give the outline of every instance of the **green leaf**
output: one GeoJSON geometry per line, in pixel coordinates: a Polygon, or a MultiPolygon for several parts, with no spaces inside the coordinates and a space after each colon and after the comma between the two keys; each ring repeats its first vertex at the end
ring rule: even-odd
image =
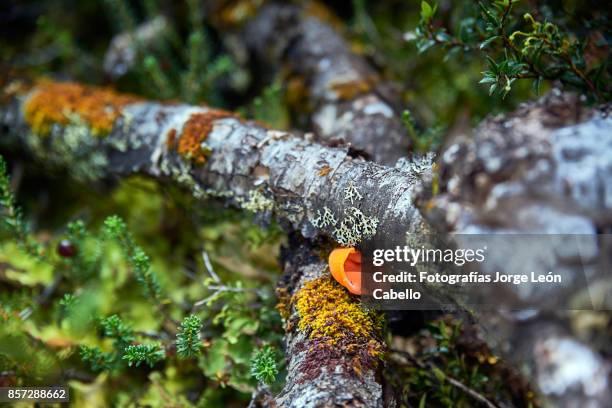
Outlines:
{"type": "Polygon", "coordinates": [[[430,48],[435,45],[435,41],[431,39],[422,39],[424,40],[419,40],[417,43],[417,49],[419,53],[423,53],[424,52],[430,48]]]}
{"type": "Polygon", "coordinates": [[[422,1],[421,4],[421,19],[426,22],[428,22],[434,15],[436,11],[438,5],[434,5],[434,7],[430,6],[426,1],[422,1]]]}
{"type": "Polygon", "coordinates": [[[151,367],[156,363],[165,358],[165,352],[160,344],[140,344],[136,345],[131,345],[126,348],[125,353],[122,358],[127,361],[129,366],[134,366],[138,367],[140,364],[145,363],[151,367]]]}
{"type": "Polygon", "coordinates": [[[540,75],[539,77],[534,80],[533,81],[532,86],[533,92],[537,95],[541,94],[540,93],[541,84],[543,79],[540,75]]]}
{"type": "Polygon", "coordinates": [[[482,84],[487,83],[496,83],[497,81],[495,77],[488,75],[485,72],[485,76],[478,82],[482,84]]]}
{"type": "Polygon", "coordinates": [[[444,382],[444,381],[446,377],[445,373],[439,368],[434,366],[432,370],[434,375],[439,382],[444,382]]]}
{"type": "Polygon", "coordinates": [[[435,33],[435,37],[438,41],[443,42],[449,42],[452,38],[451,36],[447,34],[444,30],[440,29],[435,33]]]}
{"type": "Polygon", "coordinates": [[[427,19],[431,16],[432,10],[431,6],[425,1],[422,1],[421,4],[421,17],[426,20],[427,19]]]}
{"type": "Polygon", "coordinates": [[[423,395],[420,400],[419,404],[419,408],[425,408],[426,406],[427,394],[423,394],[423,395]]]}
{"type": "Polygon", "coordinates": [[[177,356],[182,359],[196,356],[201,353],[202,346],[201,332],[203,324],[201,318],[195,315],[189,315],[183,319],[177,335],[176,348],[177,346],[177,356]]]}
{"type": "Polygon", "coordinates": [[[255,353],[251,361],[251,374],[259,383],[270,384],[274,382],[279,372],[276,360],[276,353],[270,346],[266,346],[255,353]]]}
{"type": "Polygon", "coordinates": [[[499,38],[501,37],[499,36],[493,36],[489,38],[488,38],[480,44],[479,49],[481,49],[481,50],[485,48],[499,38]]]}

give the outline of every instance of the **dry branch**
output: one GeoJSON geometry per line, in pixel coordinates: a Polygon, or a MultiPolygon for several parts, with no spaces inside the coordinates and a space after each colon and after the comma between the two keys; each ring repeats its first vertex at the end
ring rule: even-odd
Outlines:
{"type": "Polygon", "coordinates": [[[290,246],[283,251],[282,258],[284,273],[277,290],[279,297],[279,308],[284,319],[286,328],[286,350],[288,370],[286,385],[276,400],[279,407],[311,407],[328,406],[371,407],[383,407],[383,389],[377,378],[377,371],[382,362],[385,345],[381,331],[382,316],[374,312],[366,312],[356,300],[330,278],[327,265],[313,249],[312,244],[293,238],[290,246]]]}

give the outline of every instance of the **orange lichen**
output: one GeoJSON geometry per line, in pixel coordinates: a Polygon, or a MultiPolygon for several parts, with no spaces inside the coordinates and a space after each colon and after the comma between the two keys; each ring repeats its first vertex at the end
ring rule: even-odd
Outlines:
{"type": "Polygon", "coordinates": [[[322,177],[326,176],[331,172],[332,168],[329,166],[325,166],[319,170],[318,175],[322,177]]]}
{"type": "Polygon", "coordinates": [[[122,108],[126,105],[141,100],[131,95],[117,93],[112,90],[98,87],[86,86],[80,84],[67,82],[63,83],[47,81],[40,81],[34,89],[34,93],[27,102],[24,109],[26,121],[37,134],[48,135],[53,124],[67,125],[71,122],[73,114],[90,127],[93,134],[99,136],[108,134],[112,129],[116,119],[120,116],[122,108]]]}
{"type": "Polygon", "coordinates": [[[232,113],[226,111],[210,109],[204,112],[192,114],[183,127],[178,143],[178,153],[197,164],[204,164],[206,160],[206,152],[202,147],[202,142],[205,141],[208,135],[212,130],[213,122],[218,119],[234,117],[232,113]]]}
{"type": "Polygon", "coordinates": [[[176,137],[177,133],[176,129],[173,128],[168,131],[166,137],[166,145],[169,150],[174,150],[176,147],[176,137]]]}

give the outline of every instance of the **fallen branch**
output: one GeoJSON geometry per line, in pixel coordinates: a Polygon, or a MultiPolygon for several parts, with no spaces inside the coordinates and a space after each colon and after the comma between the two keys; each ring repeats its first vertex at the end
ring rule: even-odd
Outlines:
{"type": "Polygon", "coordinates": [[[261,8],[247,24],[242,33],[242,38],[263,72],[282,72],[287,77],[288,93],[296,110],[306,116],[312,128],[323,144],[346,142],[356,149],[367,153],[374,162],[393,166],[398,159],[410,153],[410,141],[398,114],[401,104],[399,96],[386,84],[364,58],[352,52],[350,46],[329,23],[317,17],[309,8],[286,3],[272,3],[261,8]]]}
{"type": "MultiPolygon", "coordinates": [[[[577,96],[554,90],[538,101],[523,105],[514,112],[484,120],[474,131],[451,140],[441,155],[437,179],[431,179],[418,194],[418,202],[429,225],[442,234],[580,234],[593,237],[588,243],[592,254],[584,257],[577,263],[558,250],[547,261],[552,270],[570,271],[569,277],[580,277],[588,267],[612,253],[611,239],[598,239],[598,234],[612,232],[612,165],[612,119],[609,115],[610,106],[594,109],[584,107],[577,96]]],[[[596,348],[597,340],[590,343],[581,340],[570,319],[561,309],[554,313],[538,313],[533,311],[478,313],[478,320],[488,343],[523,369],[542,394],[555,406],[605,406],[609,400],[612,365],[596,348]]],[[[599,304],[609,280],[589,285],[590,299],[599,304]]],[[[529,299],[562,298],[560,294],[535,291],[529,292],[529,299]]],[[[515,296],[520,299],[522,295],[517,291],[515,296]]]]}
{"type": "Polygon", "coordinates": [[[351,157],[347,148],[331,148],[308,142],[289,133],[267,129],[257,124],[239,119],[230,113],[209,108],[141,101],[127,96],[75,84],[41,83],[23,93],[13,95],[11,102],[2,108],[2,122],[34,156],[50,165],[69,169],[74,177],[83,180],[140,173],[187,186],[197,198],[218,197],[249,211],[268,213],[310,238],[323,234],[344,245],[354,245],[369,237],[384,236],[399,224],[413,233],[422,230],[421,219],[411,200],[414,186],[421,171],[428,169],[428,162],[401,170],[386,167],[351,157]]]}

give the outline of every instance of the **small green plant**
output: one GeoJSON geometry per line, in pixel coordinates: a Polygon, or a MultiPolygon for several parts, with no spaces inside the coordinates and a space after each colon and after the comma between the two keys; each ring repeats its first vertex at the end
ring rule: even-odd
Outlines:
{"type": "Polygon", "coordinates": [[[187,26],[188,34],[184,41],[174,24],[164,17],[165,11],[157,1],[149,0],[142,0],[141,5],[144,10],[145,24],[152,24],[157,21],[164,21],[153,40],[139,41],[135,33],[143,26],[138,25],[139,19],[129,3],[115,0],[104,0],[117,31],[122,34],[132,33],[132,45],[136,56],[133,64],[127,71],[135,74],[132,78],[140,84],[141,92],[163,99],[175,98],[187,103],[196,103],[204,101],[216,106],[221,106],[224,102],[218,86],[220,80],[236,72],[237,68],[232,59],[226,54],[214,55],[212,42],[204,25],[204,9],[198,1],[192,0],[186,1],[186,13],[189,17],[187,26]]]}
{"type": "Polygon", "coordinates": [[[521,17],[514,14],[516,0],[478,1],[478,12],[473,15],[463,18],[457,28],[452,32],[435,21],[438,6],[422,0],[420,23],[410,37],[415,40],[417,48],[421,53],[435,46],[445,47],[448,58],[461,53],[482,55],[486,61],[487,67],[480,82],[489,86],[489,93],[499,95],[503,98],[511,91],[514,83],[519,80],[531,80],[534,91],[538,93],[543,80],[559,81],[586,93],[599,100],[607,99],[610,91],[606,71],[607,61],[605,57],[586,57],[588,38],[580,39],[570,32],[549,21],[537,21],[532,13],[526,12],[521,17]]]}
{"type": "Polygon", "coordinates": [[[201,353],[203,345],[202,346],[201,331],[203,326],[201,318],[195,315],[189,315],[183,319],[179,330],[177,334],[177,339],[176,344],[178,357],[183,359],[197,356],[201,353]]]}
{"type": "Polygon", "coordinates": [[[128,326],[116,315],[111,316],[100,320],[100,326],[103,336],[114,339],[114,348],[117,350],[122,351],[129,345],[135,341],[133,330],[128,326]]]}
{"type": "Polygon", "coordinates": [[[23,249],[30,254],[37,257],[41,257],[41,247],[29,236],[29,230],[24,220],[21,208],[16,205],[16,201],[11,189],[11,185],[6,162],[0,154],[0,214],[2,214],[2,222],[23,249]]]}
{"type": "Polygon", "coordinates": [[[137,281],[141,284],[145,296],[159,303],[162,294],[161,287],[155,273],[151,271],[151,263],[149,257],[140,246],[136,245],[124,221],[119,216],[109,216],[104,223],[105,231],[108,236],[118,242],[135,274],[137,281]]]}
{"type": "Polygon", "coordinates": [[[250,363],[250,367],[251,375],[260,383],[268,385],[273,383],[276,379],[279,372],[276,360],[276,352],[269,346],[265,346],[254,353],[250,363]]]}
{"type": "Polygon", "coordinates": [[[409,110],[404,110],[402,114],[402,121],[413,143],[414,148],[416,152],[423,153],[430,151],[435,151],[441,144],[443,140],[444,127],[439,125],[435,125],[424,131],[417,130],[416,124],[412,114],[409,110]]]}
{"type": "Polygon", "coordinates": [[[103,352],[99,347],[80,346],[80,356],[83,361],[89,364],[91,370],[97,372],[105,370],[111,370],[113,366],[114,361],[114,357],[112,353],[103,352]]]}
{"type": "Polygon", "coordinates": [[[146,363],[149,367],[153,367],[158,362],[165,358],[165,352],[159,344],[139,344],[137,345],[130,345],[125,349],[125,353],[122,358],[122,359],[127,361],[129,366],[139,366],[143,363],[146,363]]]}

